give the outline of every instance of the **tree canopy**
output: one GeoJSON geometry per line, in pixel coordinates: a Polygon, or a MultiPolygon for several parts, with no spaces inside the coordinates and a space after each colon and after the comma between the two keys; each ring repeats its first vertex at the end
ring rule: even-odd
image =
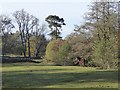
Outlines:
{"type": "Polygon", "coordinates": [[[50,15],[44,20],[48,22],[49,26],[50,30],[51,28],[51,33],[49,34],[52,38],[53,39],[61,38],[60,35],[61,34],[60,31],[61,29],[62,31],[61,27],[62,29],[62,25],[67,25],[64,23],[64,19],[59,17],[59,16],[54,15],[50,15]]]}

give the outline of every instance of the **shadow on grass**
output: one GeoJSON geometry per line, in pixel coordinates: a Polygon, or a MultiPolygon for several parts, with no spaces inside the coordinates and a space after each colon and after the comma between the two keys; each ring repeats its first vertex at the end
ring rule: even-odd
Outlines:
{"type": "Polygon", "coordinates": [[[117,88],[4,88],[1,90],[120,90],[117,88]]]}
{"type": "MultiPolygon", "coordinates": [[[[39,71],[43,71],[45,70],[40,70],[32,72],[30,71],[31,72],[20,71],[4,72],[3,75],[3,88],[31,88],[38,87],[42,88],[47,86],[56,85],[61,85],[67,83],[75,83],[73,84],[81,83],[98,82],[109,82],[113,83],[118,81],[118,72],[116,71],[100,71],[86,72],[82,73],[78,72],[60,72],[54,73],[57,71],[62,69],[51,69],[49,70],[49,69],[45,71],[47,72],[41,72],[39,71]],[[53,71],[52,73],[48,73],[51,71],[53,71]]],[[[110,87],[105,87],[108,88],[110,87]]],[[[114,90],[113,88],[112,90],[114,90]]],[[[66,87],[67,89],[67,86],[66,87]]],[[[77,86],[76,87],[77,89],[77,86]]]]}

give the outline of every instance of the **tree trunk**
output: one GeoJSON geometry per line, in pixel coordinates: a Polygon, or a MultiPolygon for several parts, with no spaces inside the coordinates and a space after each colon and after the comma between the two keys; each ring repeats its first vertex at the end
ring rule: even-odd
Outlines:
{"type": "Polygon", "coordinates": [[[23,33],[25,33],[20,30],[21,28],[19,26],[21,40],[22,41],[22,45],[24,49],[23,50],[24,57],[26,57],[26,46],[25,42],[23,38],[23,33]]]}
{"type": "Polygon", "coordinates": [[[36,51],[35,56],[38,57],[41,45],[41,43],[38,47],[37,49],[36,47],[36,51]]]}
{"type": "Polygon", "coordinates": [[[28,55],[29,59],[31,56],[30,45],[30,37],[28,35],[28,55]]]}

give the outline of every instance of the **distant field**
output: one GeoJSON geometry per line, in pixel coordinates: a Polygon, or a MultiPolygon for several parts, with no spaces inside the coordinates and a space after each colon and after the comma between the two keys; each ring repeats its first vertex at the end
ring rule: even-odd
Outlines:
{"type": "Polygon", "coordinates": [[[23,64],[17,63],[15,64],[3,64],[2,70],[3,78],[3,88],[25,88],[23,87],[30,88],[118,88],[118,74],[117,70],[98,70],[95,68],[88,67],[70,66],[41,66],[38,64],[25,63],[23,64]]]}

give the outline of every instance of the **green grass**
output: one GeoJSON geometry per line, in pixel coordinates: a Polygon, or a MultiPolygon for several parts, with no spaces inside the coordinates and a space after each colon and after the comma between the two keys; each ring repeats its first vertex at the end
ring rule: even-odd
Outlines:
{"type": "Polygon", "coordinates": [[[30,88],[118,88],[118,74],[117,70],[97,70],[96,68],[88,67],[70,66],[40,66],[39,64],[35,64],[25,63],[23,64],[18,63],[14,64],[3,64],[2,70],[3,78],[3,88],[25,88],[23,87],[30,88]]]}

